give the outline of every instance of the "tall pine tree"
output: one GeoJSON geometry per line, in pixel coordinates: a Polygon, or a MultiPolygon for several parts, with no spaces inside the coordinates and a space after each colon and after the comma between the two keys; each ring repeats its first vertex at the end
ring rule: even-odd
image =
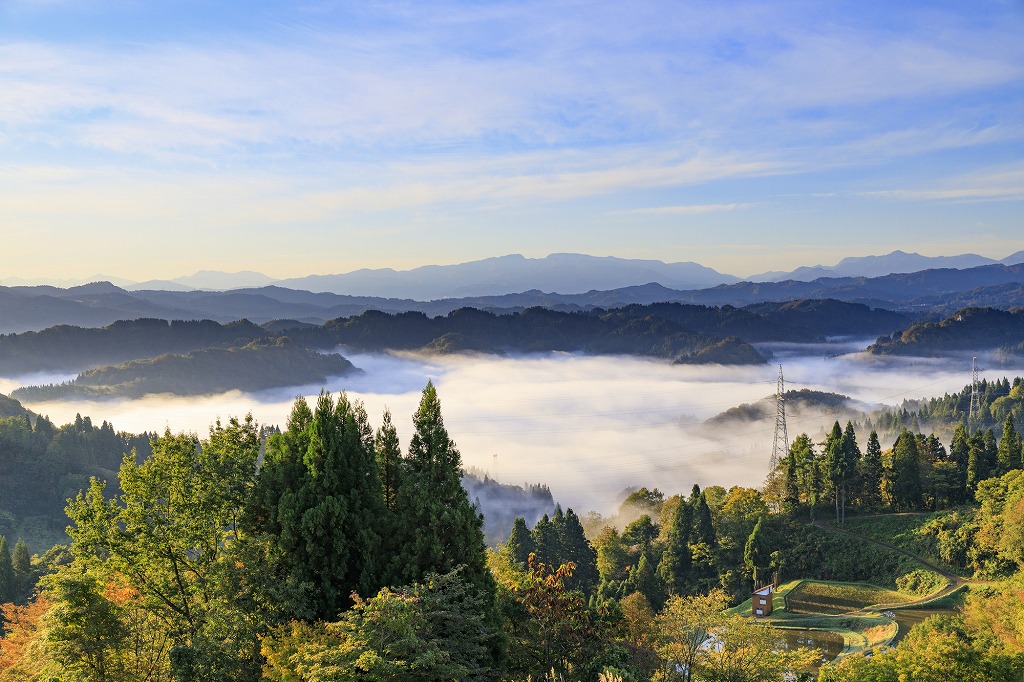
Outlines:
{"type": "Polygon", "coordinates": [[[462,565],[464,578],[486,594],[493,595],[495,587],[485,561],[486,551],[482,530],[483,518],[470,502],[468,495],[461,483],[462,467],[461,456],[444,426],[440,403],[433,383],[429,381],[423,392],[418,409],[413,417],[414,431],[409,447],[396,504],[402,541],[397,553],[397,572],[403,584],[421,580],[429,572],[444,574],[462,565]]]}
{"type": "Polygon", "coordinates": [[[396,505],[398,490],[400,486],[401,460],[402,454],[396,428],[393,425],[390,411],[385,409],[382,425],[375,436],[375,450],[380,476],[385,506],[390,510],[394,510],[396,505]]]}
{"type": "Polygon", "coordinates": [[[680,496],[678,505],[672,517],[668,522],[668,530],[666,544],[656,572],[670,594],[675,595],[682,595],[686,593],[689,574],[692,562],[692,554],[688,543],[693,529],[693,508],[690,502],[680,496]]]}
{"type": "Polygon", "coordinates": [[[892,478],[892,494],[894,503],[897,508],[904,511],[917,509],[921,502],[922,485],[917,440],[912,433],[904,428],[893,447],[892,478]]]}
{"type": "Polygon", "coordinates": [[[863,509],[870,511],[878,511],[882,505],[881,489],[883,474],[883,465],[881,457],[881,449],[876,430],[872,430],[869,436],[865,452],[861,462],[859,476],[861,492],[860,504],[863,509]]]}
{"type": "Polygon", "coordinates": [[[1003,434],[999,441],[997,453],[997,473],[1001,475],[1013,470],[1021,468],[1021,453],[1022,445],[1021,438],[1014,426],[1012,414],[1007,414],[1003,427],[1003,434]]]}

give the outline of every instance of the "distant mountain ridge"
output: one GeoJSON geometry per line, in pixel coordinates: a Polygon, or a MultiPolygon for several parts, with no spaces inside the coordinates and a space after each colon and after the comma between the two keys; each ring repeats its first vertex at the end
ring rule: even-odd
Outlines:
{"type": "MultiPolygon", "coordinates": [[[[941,268],[963,269],[995,264],[1010,265],[1024,263],[1024,249],[999,260],[972,254],[931,257],[897,250],[881,256],[846,257],[834,265],[803,266],[791,271],[770,271],[744,278],[720,272],[697,263],[603,257],[572,253],[554,253],[542,258],[530,258],[515,254],[450,265],[429,265],[406,270],[385,268],[277,279],[255,271],[223,272],[205,270],[171,279],[139,282],[99,275],[87,280],[66,280],[50,282],[51,286],[70,287],[96,281],[108,281],[128,291],[223,291],[272,285],[314,292],[389,298],[405,298],[423,301],[444,298],[505,295],[534,289],[565,294],[581,294],[593,290],[603,291],[654,283],[676,290],[700,289],[746,281],[754,282],[811,281],[824,277],[875,277],[941,268]]],[[[0,283],[10,287],[44,285],[42,280],[3,278],[0,283]]]]}
{"type": "Polygon", "coordinates": [[[153,318],[167,320],[210,320],[229,322],[244,318],[259,324],[280,318],[315,324],[376,310],[389,313],[415,311],[431,316],[444,315],[466,306],[496,312],[515,312],[538,306],[563,311],[617,308],[629,305],[666,302],[739,307],[762,303],[831,299],[868,305],[922,317],[947,315],[954,309],[967,306],[1005,308],[1024,306],[1024,263],[1013,265],[990,265],[966,269],[937,269],[872,278],[820,278],[814,281],[740,282],[701,289],[679,290],[654,283],[574,294],[546,293],[535,288],[519,293],[419,301],[414,299],[355,296],[287,289],[276,285],[222,292],[198,291],[128,291],[108,283],[95,283],[69,289],[50,287],[0,287],[0,334],[35,331],[63,324],[98,328],[123,319],[153,318]]]}
{"type": "Polygon", "coordinates": [[[917,272],[932,269],[966,269],[989,265],[1014,265],[1024,262],[1024,251],[1019,251],[1001,260],[997,260],[974,254],[929,257],[916,253],[909,253],[898,250],[881,256],[847,257],[832,266],[817,265],[801,267],[789,272],[767,272],[751,276],[747,279],[754,282],[778,282],[787,280],[810,281],[824,277],[879,277],[893,274],[917,272]]]}

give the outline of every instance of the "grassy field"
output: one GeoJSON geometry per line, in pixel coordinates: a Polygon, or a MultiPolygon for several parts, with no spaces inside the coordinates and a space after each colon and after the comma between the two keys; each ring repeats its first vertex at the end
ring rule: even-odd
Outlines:
{"type": "Polygon", "coordinates": [[[875,605],[898,605],[911,600],[906,595],[872,585],[859,583],[843,583],[805,580],[787,593],[788,610],[792,613],[835,615],[863,609],[875,605]]]}

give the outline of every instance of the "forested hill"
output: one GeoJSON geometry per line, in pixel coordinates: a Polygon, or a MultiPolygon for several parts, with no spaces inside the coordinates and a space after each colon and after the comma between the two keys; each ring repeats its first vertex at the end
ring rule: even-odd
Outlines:
{"type": "Polygon", "coordinates": [[[245,320],[224,324],[209,320],[193,321],[150,319],[137,319],[129,321],[122,320],[101,328],[90,328],[62,325],[40,331],[0,336],[0,376],[45,371],[70,371],[170,353],[183,353],[215,346],[239,346],[269,335],[266,330],[245,320]]]}
{"type": "Polygon", "coordinates": [[[956,351],[981,350],[1003,348],[1011,352],[1024,352],[1024,308],[1008,311],[991,308],[965,308],[940,321],[915,324],[903,332],[880,338],[868,350],[874,354],[927,356],[956,351]]]}
{"type": "Polygon", "coordinates": [[[22,387],[12,393],[15,398],[35,401],[68,398],[140,397],[149,394],[165,393],[183,395],[195,395],[221,393],[231,390],[256,391],[275,388],[311,384],[325,384],[328,378],[359,372],[348,360],[337,354],[323,354],[294,345],[284,336],[273,342],[261,343],[254,342],[239,348],[218,348],[201,350],[182,355],[165,354],[149,359],[135,360],[112,366],[105,366],[83,372],[73,381],[61,384],[22,387]]]}
{"type": "MultiPolygon", "coordinates": [[[[300,322],[272,321],[261,327],[244,320],[224,325],[209,320],[188,322],[148,319],[121,321],[98,330],[64,325],[40,331],[0,336],[0,376],[41,371],[68,372],[172,353],[181,354],[212,347],[241,347],[253,341],[286,335],[306,348],[321,349],[343,345],[366,351],[399,350],[506,352],[559,351],[647,355],[672,359],[696,353],[734,335],[746,342],[789,341],[819,341],[825,336],[855,333],[871,336],[889,332],[909,321],[904,315],[833,300],[767,305],[758,310],[666,303],[627,306],[619,309],[566,312],[537,308],[501,315],[467,307],[436,318],[415,312],[392,314],[373,311],[316,325],[300,322]]],[[[742,362],[760,361],[749,357],[742,362]]]]}

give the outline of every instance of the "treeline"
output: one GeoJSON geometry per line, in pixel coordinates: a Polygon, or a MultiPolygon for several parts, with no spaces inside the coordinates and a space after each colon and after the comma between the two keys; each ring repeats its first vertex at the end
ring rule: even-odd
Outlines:
{"type": "Polygon", "coordinates": [[[115,431],[106,421],[96,427],[89,418],[78,415],[73,423],[57,427],[45,416],[33,417],[16,402],[12,400],[20,411],[19,415],[0,419],[0,534],[9,537],[24,537],[34,549],[41,550],[55,543],[67,541],[64,529],[68,522],[64,510],[67,500],[89,485],[89,479],[93,476],[116,481],[116,474],[126,453],[134,453],[140,461],[149,456],[151,434],[133,434],[115,431]]]}
{"type": "Polygon", "coordinates": [[[925,429],[950,432],[959,424],[971,430],[992,428],[999,436],[1007,418],[1011,418],[1018,431],[1024,423],[1024,379],[1016,377],[1011,381],[1005,377],[994,381],[980,379],[978,386],[978,406],[972,414],[971,405],[973,389],[969,384],[958,392],[928,399],[906,401],[898,408],[885,408],[872,414],[868,427],[872,425],[881,432],[898,433],[904,427],[916,432],[925,429]]]}
{"type": "Polygon", "coordinates": [[[992,429],[970,433],[963,424],[956,427],[948,450],[934,434],[927,436],[904,429],[890,448],[883,452],[876,431],[872,430],[862,453],[852,421],[843,430],[837,421],[823,443],[816,444],[805,434],[799,434],[770,477],[766,492],[773,501],[789,514],[821,518],[825,508],[834,506],[836,521],[844,520],[847,509],[863,512],[937,510],[973,502],[981,481],[1021,469],[1023,456],[1021,436],[1015,428],[1012,414],[1007,414],[998,441],[992,429]]]}

